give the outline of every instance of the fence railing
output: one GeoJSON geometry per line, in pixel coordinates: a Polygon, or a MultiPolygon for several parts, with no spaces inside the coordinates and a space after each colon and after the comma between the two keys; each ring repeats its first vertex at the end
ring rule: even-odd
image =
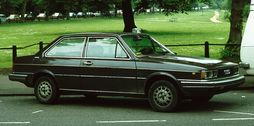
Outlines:
{"type": "MultiPolygon", "coordinates": [[[[210,52],[209,50],[210,46],[227,46],[225,45],[230,46],[240,46],[240,44],[211,44],[207,41],[202,44],[181,44],[177,45],[179,44],[173,45],[175,44],[169,45],[164,45],[167,47],[174,47],[189,46],[203,46],[204,48],[204,57],[205,57],[209,58],[210,56],[210,52]]],[[[25,49],[30,47],[37,46],[38,44],[39,50],[40,52],[43,48],[44,43],[45,44],[50,44],[48,43],[38,42],[40,43],[37,43],[29,45],[22,47],[18,47],[15,45],[11,46],[13,47],[5,48],[0,48],[0,50],[12,50],[12,60],[14,61],[17,56],[17,50],[25,49]]]]}
{"type": "Polygon", "coordinates": [[[37,46],[38,44],[39,50],[40,52],[43,48],[43,46],[44,44],[48,44],[50,43],[43,43],[42,41],[37,43],[36,43],[21,47],[17,47],[16,45],[11,46],[13,47],[4,48],[0,48],[0,50],[12,50],[12,61],[14,61],[17,56],[17,50],[20,50],[35,46],[37,46]]]}
{"type": "Polygon", "coordinates": [[[230,46],[241,46],[241,44],[211,44],[207,41],[202,44],[188,44],[174,45],[164,45],[167,47],[172,47],[187,46],[203,46],[204,48],[204,57],[205,57],[209,58],[210,56],[210,51],[209,50],[210,46],[227,46],[225,45],[230,46]]]}

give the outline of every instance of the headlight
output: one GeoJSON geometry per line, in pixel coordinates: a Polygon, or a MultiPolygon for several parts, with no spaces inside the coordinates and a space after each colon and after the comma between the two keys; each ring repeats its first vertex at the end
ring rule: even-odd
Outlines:
{"type": "Polygon", "coordinates": [[[211,79],[219,77],[218,76],[218,70],[209,70],[207,71],[201,71],[201,79],[211,79]]]}

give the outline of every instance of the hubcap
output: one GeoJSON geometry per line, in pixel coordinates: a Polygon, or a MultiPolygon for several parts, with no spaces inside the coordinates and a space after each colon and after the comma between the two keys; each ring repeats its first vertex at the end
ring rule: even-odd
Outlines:
{"type": "Polygon", "coordinates": [[[163,106],[167,106],[167,105],[171,104],[172,100],[172,93],[170,89],[168,87],[164,86],[160,86],[156,88],[153,94],[153,98],[156,104],[163,107],[163,106]]]}
{"type": "Polygon", "coordinates": [[[51,96],[52,94],[52,88],[49,82],[47,81],[44,81],[40,82],[38,89],[39,93],[40,96],[44,98],[47,98],[51,96]]]}

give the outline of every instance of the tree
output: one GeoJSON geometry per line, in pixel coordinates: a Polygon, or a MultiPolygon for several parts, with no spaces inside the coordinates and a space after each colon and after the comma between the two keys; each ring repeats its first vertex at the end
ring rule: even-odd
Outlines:
{"type": "Polygon", "coordinates": [[[0,4],[1,8],[0,7],[0,12],[5,14],[7,15],[12,14],[18,12],[19,12],[20,8],[21,3],[22,5],[23,0],[0,0],[0,4]]]}
{"type": "Polygon", "coordinates": [[[136,27],[134,19],[134,14],[132,8],[132,0],[122,0],[122,6],[123,16],[124,26],[124,30],[122,31],[127,32],[132,32],[132,29],[135,28],[136,28],[136,27]]]}
{"type": "MultiPolygon", "coordinates": [[[[189,10],[191,10],[191,4],[197,1],[203,2],[210,1],[208,0],[137,0],[135,1],[137,5],[135,9],[140,9],[141,11],[147,8],[152,6],[153,8],[156,4],[157,6],[157,7],[161,8],[166,15],[174,13],[179,13],[179,12],[183,13],[189,10]]],[[[122,0],[123,19],[124,21],[124,32],[131,32],[133,28],[136,28],[133,11],[132,10],[132,0],[122,0]]]]}
{"type": "Polygon", "coordinates": [[[25,21],[24,17],[26,12],[27,4],[29,0],[23,0],[22,5],[21,18],[22,23],[24,21],[25,21]]]}
{"type": "MultiPolygon", "coordinates": [[[[230,30],[229,37],[227,43],[228,44],[241,44],[242,38],[243,22],[243,18],[244,6],[245,6],[247,2],[244,0],[232,0],[231,5],[230,25],[230,30]]],[[[225,51],[226,51],[230,54],[226,56],[228,57],[223,56],[223,58],[237,58],[239,61],[240,51],[240,47],[238,46],[234,46],[226,45],[225,47],[225,51]]]]}

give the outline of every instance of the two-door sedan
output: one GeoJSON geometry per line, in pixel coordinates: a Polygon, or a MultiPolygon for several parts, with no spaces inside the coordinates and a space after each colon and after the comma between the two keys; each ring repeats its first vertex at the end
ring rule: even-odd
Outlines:
{"type": "Polygon", "coordinates": [[[216,94],[223,93],[244,83],[244,77],[239,74],[238,65],[234,63],[205,58],[198,58],[182,56],[177,56],[170,50],[158,42],[153,38],[146,34],[130,33],[115,34],[113,33],[84,33],[80,34],[71,34],[61,36],[48,45],[41,51],[34,55],[28,56],[16,57],[13,64],[13,72],[9,76],[9,80],[23,82],[26,86],[34,88],[35,95],[38,101],[45,104],[55,103],[61,94],[68,92],[83,94],[87,96],[108,95],[114,95],[140,97],[148,98],[151,107],[156,111],[173,111],[182,100],[188,98],[197,101],[207,102],[216,94]]]}

